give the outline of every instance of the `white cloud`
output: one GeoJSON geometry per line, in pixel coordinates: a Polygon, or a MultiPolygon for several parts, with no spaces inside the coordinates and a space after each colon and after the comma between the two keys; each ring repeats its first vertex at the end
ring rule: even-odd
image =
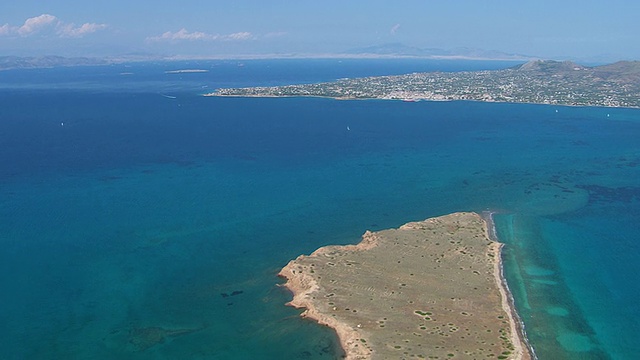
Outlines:
{"type": "Polygon", "coordinates": [[[8,35],[11,33],[12,29],[9,25],[10,24],[5,24],[2,26],[0,26],[0,36],[4,35],[8,35]]]}
{"type": "Polygon", "coordinates": [[[170,40],[212,40],[215,35],[211,35],[201,32],[189,32],[184,28],[176,32],[168,31],[159,36],[149,38],[149,40],[157,41],[170,40]]]}
{"type": "Polygon", "coordinates": [[[264,38],[275,38],[285,36],[289,34],[286,32],[269,32],[264,35],[264,38]]]}
{"type": "Polygon", "coordinates": [[[22,26],[21,26],[15,31],[22,36],[27,36],[31,34],[35,33],[46,28],[54,23],[57,19],[55,16],[47,14],[43,14],[38,16],[27,19],[22,26]]]}
{"type": "Polygon", "coordinates": [[[86,23],[78,27],[75,26],[75,24],[60,24],[57,28],[57,32],[60,37],[71,37],[76,38],[81,37],[87,34],[93,33],[99,30],[105,29],[108,26],[104,24],[86,23]]]}
{"type": "Polygon", "coordinates": [[[399,29],[401,25],[399,23],[394,25],[393,25],[390,30],[391,35],[396,34],[396,33],[399,29]]]}
{"type": "Polygon", "coordinates": [[[161,35],[147,38],[148,41],[243,41],[255,39],[255,36],[249,32],[240,32],[224,35],[204,33],[205,32],[190,32],[184,28],[176,32],[167,31],[161,35]]]}
{"type": "Polygon", "coordinates": [[[222,36],[223,40],[249,40],[253,39],[253,35],[249,32],[236,32],[238,33],[234,33],[224,36],[222,36]]]}
{"type": "Polygon", "coordinates": [[[60,37],[66,38],[73,37],[77,38],[106,28],[107,24],[86,23],[80,26],[70,23],[66,23],[54,16],[49,14],[42,14],[38,16],[26,19],[23,25],[19,26],[13,26],[6,24],[0,27],[0,36],[12,36],[29,37],[38,34],[49,35],[54,34],[60,37]]]}

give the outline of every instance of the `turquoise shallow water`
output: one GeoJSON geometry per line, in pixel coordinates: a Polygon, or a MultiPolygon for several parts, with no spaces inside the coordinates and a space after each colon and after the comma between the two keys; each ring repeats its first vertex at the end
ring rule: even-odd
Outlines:
{"type": "Polygon", "coordinates": [[[495,210],[499,236],[505,243],[505,272],[533,346],[541,359],[628,358],[637,352],[640,314],[634,302],[640,291],[633,275],[638,272],[638,219],[640,194],[640,112],[632,110],[452,102],[337,101],[326,99],[241,99],[197,97],[194,80],[172,100],[151,91],[6,90],[0,98],[1,185],[0,210],[0,327],[6,358],[174,359],[328,359],[340,357],[334,333],[298,317],[299,311],[283,305],[290,297],[275,274],[291,259],[327,244],[355,243],[366,229],[377,230],[456,211],[495,210]]]}

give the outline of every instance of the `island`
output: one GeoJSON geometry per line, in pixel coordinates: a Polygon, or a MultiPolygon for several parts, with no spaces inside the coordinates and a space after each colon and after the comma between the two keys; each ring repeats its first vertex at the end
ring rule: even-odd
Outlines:
{"type": "Polygon", "coordinates": [[[165,71],[165,74],[180,74],[199,73],[204,73],[209,72],[209,70],[203,69],[182,69],[178,70],[175,70],[165,71]]]}
{"type": "Polygon", "coordinates": [[[534,60],[508,69],[480,71],[416,73],[401,75],[342,79],[332,82],[268,87],[222,88],[204,96],[278,97],[305,96],[326,97],[338,99],[393,99],[409,101],[427,100],[438,101],[465,100],[566,105],[640,108],[640,61],[622,61],[602,66],[588,67],[568,61],[534,60]]]}
{"type": "Polygon", "coordinates": [[[305,309],[301,315],[336,330],[347,359],[437,359],[459,358],[532,359],[522,326],[514,309],[511,296],[502,276],[501,253],[502,244],[494,240],[490,214],[483,217],[475,213],[455,213],[449,215],[408,223],[399,228],[373,232],[367,231],[358,245],[322,247],[308,256],[301,256],[289,262],[278,274],[287,280],[285,286],[293,292],[293,299],[288,305],[305,309]]]}

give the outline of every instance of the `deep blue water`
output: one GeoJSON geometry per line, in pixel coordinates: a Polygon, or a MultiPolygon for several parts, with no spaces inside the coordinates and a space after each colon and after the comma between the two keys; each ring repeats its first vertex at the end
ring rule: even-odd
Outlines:
{"type": "Polygon", "coordinates": [[[298,98],[276,99],[206,98],[198,95],[220,86],[265,85],[430,70],[457,70],[507,67],[509,63],[343,60],[230,62],[165,63],[0,72],[0,335],[3,340],[3,358],[118,359],[332,359],[340,356],[333,332],[298,317],[299,311],[283,305],[291,296],[278,285],[277,271],[291,259],[327,244],[355,243],[366,229],[377,230],[451,212],[495,210],[499,238],[507,244],[504,255],[506,275],[530,339],[540,358],[569,359],[632,358],[638,351],[640,285],[635,276],[640,270],[637,220],[640,212],[640,110],[458,102],[342,101],[298,98]],[[209,73],[165,74],[166,70],[207,68],[209,73]]]}

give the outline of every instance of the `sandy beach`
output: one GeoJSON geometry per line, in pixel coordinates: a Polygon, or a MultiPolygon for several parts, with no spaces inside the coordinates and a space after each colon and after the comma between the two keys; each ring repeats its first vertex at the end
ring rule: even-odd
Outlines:
{"type": "Polygon", "coordinates": [[[367,231],[358,245],[322,247],[308,256],[303,255],[292,261],[282,269],[279,275],[287,280],[285,286],[293,292],[293,299],[288,305],[305,309],[301,315],[335,329],[348,359],[463,358],[530,359],[530,354],[503,278],[500,257],[501,244],[492,240],[491,227],[480,215],[473,213],[456,213],[440,217],[405,224],[399,228],[373,232],[367,231]]]}

